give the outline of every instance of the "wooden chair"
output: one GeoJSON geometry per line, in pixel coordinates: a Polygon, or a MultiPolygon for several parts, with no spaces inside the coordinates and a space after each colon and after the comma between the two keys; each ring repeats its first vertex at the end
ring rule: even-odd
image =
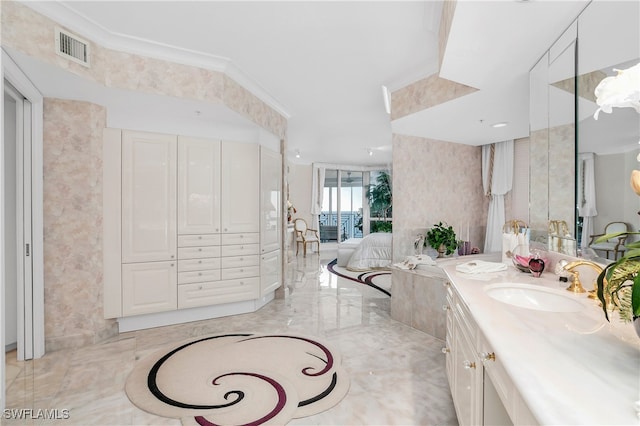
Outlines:
{"type": "Polygon", "coordinates": [[[306,257],[307,249],[307,245],[316,243],[319,253],[319,245],[320,241],[318,231],[314,229],[310,229],[307,224],[305,220],[301,218],[296,218],[294,221],[294,228],[296,236],[296,256],[298,255],[300,243],[303,245],[303,256],[306,257]]]}
{"type": "Polygon", "coordinates": [[[592,235],[590,237],[589,247],[595,250],[606,252],[606,258],[609,259],[609,252],[614,252],[614,260],[618,260],[618,255],[625,251],[624,243],[625,243],[628,235],[624,235],[610,239],[604,242],[594,243],[596,239],[604,235],[617,232],[627,232],[628,228],[627,224],[623,222],[611,222],[605,226],[604,233],[592,235]]]}

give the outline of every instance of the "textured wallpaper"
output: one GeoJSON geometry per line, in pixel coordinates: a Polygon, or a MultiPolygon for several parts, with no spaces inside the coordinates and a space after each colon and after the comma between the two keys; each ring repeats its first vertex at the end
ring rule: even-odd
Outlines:
{"type": "Polygon", "coordinates": [[[107,49],[89,40],[91,51],[91,67],[88,68],[65,59],[55,53],[54,29],[58,24],[34,11],[27,6],[11,1],[2,0],[2,44],[45,62],[49,63],[109,87],[223,104],[270,132],[285,139],[287,123],[285,118],[257,97],[227,76],[220,72],[107,49]]]}
{"type": "Polygon", "coordinates": [[[477,91],[475,88],[441,78],[436,73],[430,76],[420,80],[396,91],[391,94],[391,118],[394,120],[419,111],[432,107],[477,91]]]}
{"type": "Polygon", "coordinates": [[[487,216],[488,200],[483,194],[481,164],[481,148],[467,145],[445,142],[410,136],[393,135],[393,186],[394,206],[393,255],[394,261],[399,261],[413,252],[413,242],[417,233],[423,233],[434,224],[443,221],[454,227],[459,238],[466,237],[467,225],[469,229],[469,237],[473,246],[483,247],[487,216]]]}
{"type": "Polygon", "coordinates": [[[45,334],[47,351],[93,343],[117,331],[115,321],[103,319],[102,242],[102,133],[106,123],[106,109],[92,103],[46,98],[44,104],[44,174],[44,271],[45,293],[45,334]]]}

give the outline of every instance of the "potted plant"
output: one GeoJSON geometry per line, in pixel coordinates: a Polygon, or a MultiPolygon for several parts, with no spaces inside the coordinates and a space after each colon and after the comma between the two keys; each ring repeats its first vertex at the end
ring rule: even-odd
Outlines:
{"type": "MultiPolygon", "coordinates": [[[[625,244],[626,250],[625,255],[617,261],[606,266],[597,279],[597,295],[601,303],[606,319],[609,320],[609,311],[616,309],[620,311],[620,319],[625,322],[633,322],[637,333],[640,338],[640,241],[625,244]]],[[[601,242],[624,235],[639,234],[639,232],[620,232],[605,235],[597,239],[596,242],[601,242]]]]}
{"type": "Polygon", "coordinates": [[[427,231],[425,241],[425,247],[427,244],[438,251],[438,257],[443,257],[443,255],[449,255],[453,254],[457,247],[457,241],[455,232],[451,226],[450,226],[449,226],[440,222],[427,231]]]}

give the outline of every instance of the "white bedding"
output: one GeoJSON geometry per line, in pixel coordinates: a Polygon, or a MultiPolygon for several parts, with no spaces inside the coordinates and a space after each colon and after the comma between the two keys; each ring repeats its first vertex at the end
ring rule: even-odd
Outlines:
{"type": "Polygon", "coordinates": [[[362,271],[383,268],[387,268],[391,266],[392,252],[392,233],[374,233],[365,236],[360,244],[353,253],[347,265],[347,269],[354,271],[362,271]]]}

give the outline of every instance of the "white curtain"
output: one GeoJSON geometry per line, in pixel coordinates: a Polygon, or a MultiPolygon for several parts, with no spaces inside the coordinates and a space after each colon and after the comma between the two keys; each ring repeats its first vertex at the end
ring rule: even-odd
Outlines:
{"type": "Polygon", "coordinates": [[[313,223],[312,226],[313,229],[319,230],[319,219],[322,212],[325,176],[325,167],[314,164],[313,167],[312,178],[311,211],[313,223]]]}
{"type": "Polygon", "coordinates": [[[492,162],[491,160],[491,145],[484,145],[482,148],[482,164],[483,186],[485,193],[490,196],[490,201],[488,213],[484,252],[498,252],[502,250],[502,230],[505,220],[504,196],[512,189],[514,154],[514,144],[512,140],[496,143],[492,162]],[[491,164],[493,164],[493,168],[491,171],[491,164]]]}
{"type": "Polygon", "coordinates": [[[578,159],[579,176],[578,181],[578,208],[579,216],[583,217],[583,221],[581,241],[581,248],[587,248],[589,244],[590,236],[593,235],[593,227],[594,217],[598,214],[596,208],[595,171],[595,153],[580,153],[578,159]]]}

